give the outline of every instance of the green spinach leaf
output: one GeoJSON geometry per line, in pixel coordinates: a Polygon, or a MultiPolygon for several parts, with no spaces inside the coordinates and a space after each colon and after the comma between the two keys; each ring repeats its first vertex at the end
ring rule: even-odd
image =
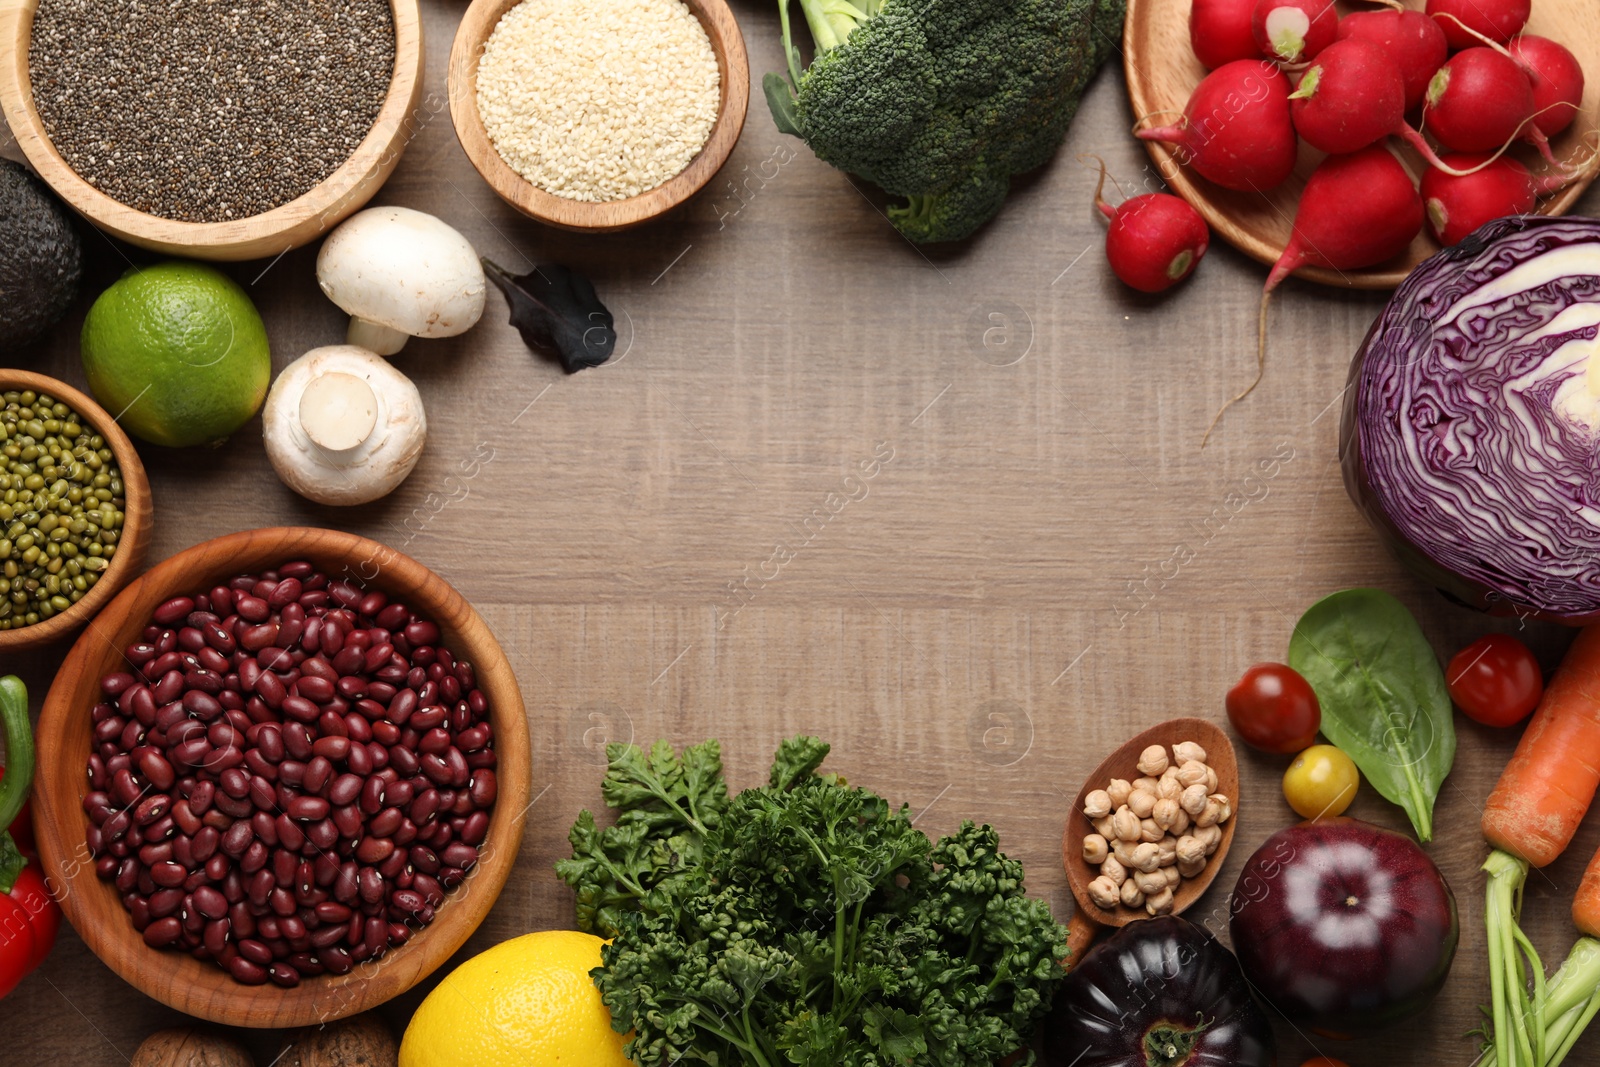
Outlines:
{"type": "Polygon", "coordinates": [[[1412,614],[1396,599],[1381,590],[1356,588],[1333,594],[1313,605],[1297,623],[1289,648],[1289,663],[1311,683],[1321,706],[1323,735],[1352,758],[1372,788],[1406,811],[1421,841],[1432,840],[1432,811],[1440,788],[1453,764],[1456,746],[1451,703],[1440,664],[1412,614]]]}

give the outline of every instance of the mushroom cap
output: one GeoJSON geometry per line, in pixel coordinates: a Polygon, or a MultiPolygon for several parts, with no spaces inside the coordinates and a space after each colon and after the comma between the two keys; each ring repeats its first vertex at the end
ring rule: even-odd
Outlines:
{"type": "Polygon", "coordinates": [[[478,255],[466,237],[434,216],[405,207],[387,206],[359,211],[336,228],[324,242],[317,258],[317,280],[324,294],[349,315],[416,337],[432,338],[458,335],[479,321],[485,304],[486,282],[478,255]]]}
{"type": "Polygon", "coordinates": [[[287,366],[272,386],[262,411],[264,445],[273,468],[286,485],[308,499],[327,504],[350,505],[370,502],[392,492],[409,474],[419,460],[426,438],[426,420],[420,393],[409,379],[380,356],[358,346],[336,345],[313,349],[287,366]],[[308,383],[327,374],[346,374],[369,384],[377,407],[372,434],[348,450],[332,451],[313,442],[301,422],[301,402],[308,383]]]}

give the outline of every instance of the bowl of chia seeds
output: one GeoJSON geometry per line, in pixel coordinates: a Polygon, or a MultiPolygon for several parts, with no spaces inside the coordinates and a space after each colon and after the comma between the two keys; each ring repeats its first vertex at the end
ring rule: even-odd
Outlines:
{"type": "Polygon", "coordinates": [[[152,515],[149,481],[132,443],[109,413],[84,394],[61,381],[36,373],[0,369],[0,656],[38,648],[70,636],[84,626],[139,571],[150,534],[152,515]]]}
{"type": "Polygon", "coordinates": [[[748,60],[740,30],[725,0],[472,0],[458,28],[450,56],[448,97],[456,134],[473,165],[495,192],[523,214],[549,225],[581,232],[609,232],[640,225],[679,206],[708,184],[726,162],[741,133],[749,98],[748,60]]]}
{"type": "Polygon", "coordinates": [[[311,240],[366,203],[384,183],[427,112],[421,109],[423,43],[417,0],[251,0],[172,3],[149,0],[17,0],[0,6],[0,106],[30,164],[61,198],[103,230],[143,247],[174,255],[216,260],[240,260],[275,256],[311,240]]]}

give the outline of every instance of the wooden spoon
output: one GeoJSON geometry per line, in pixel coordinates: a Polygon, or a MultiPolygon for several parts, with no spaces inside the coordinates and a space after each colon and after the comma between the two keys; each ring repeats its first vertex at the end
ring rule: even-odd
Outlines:
{"type": "Polygon", "coordinates": [[[1062,843],[1064,866],[1077,906],[1069,922],[1069,964],[1079,958],[1101,927],[1119,927],[1149,915],[1144,909],[1118,905],[1109,909],[1098,906],[1089,896],[1087,887],[1099,872],[1082,858],[1082,841],[1095,830],[1083,811],[1088,792],[1104,788],[1113,777],[1133,780],[1142,776],[1136,767],[1143,749],[1158,744],[1170,751],[1173,745],[1187,740],[1197,743],[1207,751],[1207,765],[1217,773],[1217,792],[1231,798],[1235,813],[1221,825],[1222,839],[1199,876],[1183,880],[1174,893],[1172,914],[1180,914],[1202,896],[1216,876],[1230,847],[1238,822],[1239,792],[1238,762],[1231,742],[1221,728],[1204,719],[1185,717],[1168,721],[1141,732],[1110,754],[1090,775],[1078,793],[1067,816],[1062,843]]]}

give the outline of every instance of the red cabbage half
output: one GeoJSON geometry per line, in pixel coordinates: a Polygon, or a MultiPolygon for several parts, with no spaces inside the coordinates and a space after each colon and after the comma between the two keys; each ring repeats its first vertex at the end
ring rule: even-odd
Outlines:
{"type": "Polygon", "coordinates": [[[1345,484],[1353,501],[1403,561],[1455,601],[1496,614],[1529,616],[1575,625],[1600,621],[1600,220],[1522,216],[1495,221],[1419,266],[1399,287],[1355,356],[1344,406],[1340,445],[1345,484]]]}

